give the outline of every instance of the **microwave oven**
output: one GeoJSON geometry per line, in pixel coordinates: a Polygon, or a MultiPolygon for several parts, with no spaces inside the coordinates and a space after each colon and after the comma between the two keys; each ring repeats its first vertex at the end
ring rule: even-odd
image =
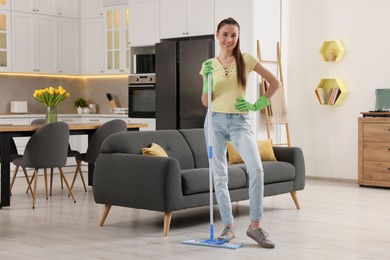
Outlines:
{"type": "Polygon", "coordinates": [[[155,72],[155,54],[136,54],[134,55],[133,56],[133,73],[136,74],[154,74],[155,72]]]}

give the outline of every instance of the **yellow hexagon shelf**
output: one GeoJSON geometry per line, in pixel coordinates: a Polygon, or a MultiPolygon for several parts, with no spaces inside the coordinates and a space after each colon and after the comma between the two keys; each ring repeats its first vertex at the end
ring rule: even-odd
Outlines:
{"type": "Polygon", "coordinates": [[[337,105],[341,104],[345,97],[348,91],[343,82],[341,79],[333,78],[329,78],[331,79],[321,79],[315,91],[318,100],[320,104],[327,105],[337,105]]]}
{"type": "Polygon", "coordinates": [[[344,55],[345,51],[345,50],[340,40],[334,40],[332,41],[325,41],[322,46],[320,50],[320,53],[324,61],[329,62],[337,62],[341,60],[344,55]]]}

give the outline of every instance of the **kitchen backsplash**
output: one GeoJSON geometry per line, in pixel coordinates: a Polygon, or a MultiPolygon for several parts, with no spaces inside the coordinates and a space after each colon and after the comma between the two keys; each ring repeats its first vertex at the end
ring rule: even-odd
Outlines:
{"type": "Polygon", "coordinates": [[[45,88],[50,86],[57,87],[61,85],[64,88],[70,93],[70,97],[59,104],[58,109],[58,113],[77,113],[73,105],[74,98],[81,97],[86,99],[89,103],[93,103],[97,105],[97,113],[110,113],[110,107],[106,96],[106,92],[110,92],[113,96],[118,106],[127,107],[128,85],[128,79],[126,76],[110,77],[100,77],[92,78],[51,76],[29,75],[8,75],[2,74],[0,77],[0,114],[10,113],[10,101],[28,101],[28,113],[39,114],[45,113],[45,107],[33,98],[33,91],[40,88],[45,88]]]}

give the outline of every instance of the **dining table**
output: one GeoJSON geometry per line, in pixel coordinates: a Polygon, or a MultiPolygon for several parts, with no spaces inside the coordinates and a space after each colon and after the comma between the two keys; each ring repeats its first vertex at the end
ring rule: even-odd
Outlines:
{"type": "MultiPolygon", "coordinates": [[[[1,156],[1,183],[0,187],[1,189],[1,193],[0,208],[10,206],[10,156],[11,158],[10,151],[11,139],[14,137],[25,137],[32,136],[36,130],[43,126],[38,124],[36,125],[0,125],[1,156]]],[[[88,143],[95,132],[103,123],[73,123],[69,125],[69,131],[70,135],[88,135],[88,143]]],[[[139,131],[140,129],[149,126],[146,124],[127,124],[127,131],[139,131]]],[[[91,187],[92,184],[94,167],[94,163],[88,163],[88,183],[91,187]]]]}

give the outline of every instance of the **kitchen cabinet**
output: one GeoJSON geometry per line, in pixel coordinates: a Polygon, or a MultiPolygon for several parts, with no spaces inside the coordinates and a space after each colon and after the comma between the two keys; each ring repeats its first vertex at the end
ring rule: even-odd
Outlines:
{"type": "Polygon", "coordinates": [[[130,28],[130,47],[147,46],[153,46],[160,41],[159,20],[159,0],[131,0],[129,4],[130,28]]]}
{"type": "Polygon", "coordinates": [[[52,0],[12,0],[11,10],[15,11],[32,13],[36,13],[56,16],[57,14],[57,2],[52,0]]]}
{"type": "Polygon", "coordinates": [[[33,14],[18,12],[12,12],[12,46],[13,52],[12,58],[13,72],[52,73],[57,73],[57,24],[57,17],[45,15],[33,14]]]}
{"type": "MultiPolygon", "coordinates": [[[[80,17],[79,12],[80,14],[79,0],[57,0],[57,15],[61,17],[74,18],[78,18],[80,17]]],[[[90,0],[88,0],[89,3],[90,0]]],[[[83,1],[86,2],[85,0],[83,1]]]]}
{"type": "Polygon", "coordinates": [[[10,11],[0,9],[0,72],[7,72],[11,71],[11,36],[10,11]]]}
{"type": "Polygon", "coordinates": [[[83,18],[86,19],[101,17],[103,18],[104,14],[103,4],[103,0],[87,0],[82,1],[82,8],[83,18]]]}
{"type": "Polygon", "coordinates": [[[116,6],[104,7],[105,13],[105,59],[105,72],[111,74],[126,74],[130,73],[130,58],[129,35],[128,5],[120,5],[116,6]]]}
{"type": "Polygon", "coordinates": [[[60,17],[58,20],[58,40],[58,51],[59,57],[58,62],[58,72],[62,74],[78,74],[80,71],[79,67],[80,61],[79,62],[80,53],[79,55],[80,50],[79,31],[79,19],[64,18],[60,17]]]}
{"type": "Polygon", "coordinates": [[[10,0],[0,0],[0,10],[10,10],[10,0]]]}
{"type": "Polygon", "coordinates": [[[170,38],[194,36],[214,34],[215,29],[214,26],[214,0],[164,0],[160,2],[160,34],[161,38],[170,38]]]}
{"type": "Polygon", "coordinates": [[[79,0],[12,0],[11,10],[15,11],[41,14],[46,15],[59,16],[73,18],[79,18],[79,0]]]}
{"type": "Polygon", "coordinates": [[[85,19],[83,23],[83,32],[82,65],[82,74],[104,74],[104,18],[102,17],[97,17],[99,18],[85,19]]]}

